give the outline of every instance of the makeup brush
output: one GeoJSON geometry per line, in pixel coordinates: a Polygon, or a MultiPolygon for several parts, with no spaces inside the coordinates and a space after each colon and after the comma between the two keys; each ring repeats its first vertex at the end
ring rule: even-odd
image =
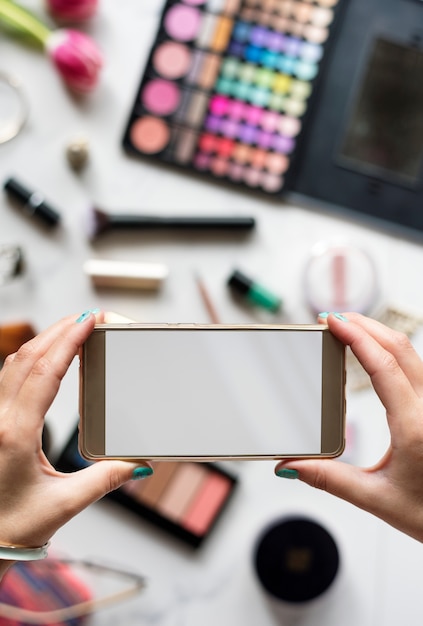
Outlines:
{"type": "Polygon", "coordinates": [[[95,207],[90,210],[88,225],[88,235],[91,240],[96,239],[99,235],[111,230],[137,229],[142,230],[189,230],[202,231],[215,230],[235,232],[241,232],[251,230],[255,225],[255,219],[247,216],[166,216],[146,215],[118,214],[108,213],[95,207]]]}
{"type": "Polygon", "coordinates": [[[19,323],[11,323],[0,326],[0,359],[3,360],[9,355],[17,351],[22,344],[35,337],[35,330],[28,322],[21,322],[19,323]]]}
{"type": "Polygon", "coordinates": [[[202,300],[205,308],[210,317],[210,321],[214,324],[221,324],[220,319],[213,301],[210,295],[209,291],[201,277],[197,274],[195,274],[195,278],[199,293],[202,300]]]}

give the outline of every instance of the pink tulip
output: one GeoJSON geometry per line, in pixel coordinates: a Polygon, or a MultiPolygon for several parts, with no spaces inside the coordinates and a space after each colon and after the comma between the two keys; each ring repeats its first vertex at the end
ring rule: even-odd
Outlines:
{"type": "Polygon", "coordinates": [[[78,31],[70,29],[58,29],[50,34],[46,43],[46,49],[68,87],[74,91],[80,93],[86,93],[91,91],[97,84],[100,70],[103,64],[103,58],[99,50],[93,40],[86,35],[78,31]]]}
{"type": "Polygon", "coordinates": [[[97,10],[98,4],[98,0],[45,0],[46,7],[54,19],[64,22],[75,22],[87,20],[94,16],[97,10]]]}

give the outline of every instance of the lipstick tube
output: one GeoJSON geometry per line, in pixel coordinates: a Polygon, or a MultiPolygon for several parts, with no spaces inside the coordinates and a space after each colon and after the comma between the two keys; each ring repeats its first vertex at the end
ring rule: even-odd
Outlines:
{"type": "Polygon", "coordinates": [[[60,220],[60,214],[45,200],[44,195],[37,191],[33,191],[27,188],[21,183],[14,178],[9,178],[4,184],[4,189],[11,199],[17,203],[24,211],[32,217],[36,217],[50,227],[57,225],[60,220]]]}

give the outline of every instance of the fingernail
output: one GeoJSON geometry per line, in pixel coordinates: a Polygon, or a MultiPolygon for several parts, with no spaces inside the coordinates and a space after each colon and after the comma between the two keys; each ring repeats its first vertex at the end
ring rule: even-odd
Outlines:
{"type": "Polygon", "coordinates": [[[346,317],[339,313],[334,313],[334,316],[339,320],[344,322],[348,322],[349,321],[346,317]]]}
{"type": "Polygon", "coordinates": [[[141,467],[136,467],[133,471],[132,476],[132,480],[140,480],[148,477],[152,475],[153,474],[153,470],[151,467],[147,466],[139,466],[141,467]]]}
{"type": "Polygon", "coordinates": [[[81,323],[87,319],[91,314],[94,314],[99,313],[100,309],[98,308],[94,308],[96,309],[91,309],[84,312],[80,315],[76,321],[76,323],[81,323]]]}
{"type": "Polygon", "coordinates": [[[281,468],[277,470],[276,469],[276,474],[278,477],[290,479],[296,479],[300,476],[298,471],[294,469],[285,468],[281,468]]]}
{"type": "Polygon", "coordinates": [[[318,318],[319,317],[323,319],[329,318],[327,317],[331,314],[333,314],[338,320],[346,322],[350,321],[346,318],[346,317],[339,313],[335,312],[322,312],[318,314],[318,318]]]}

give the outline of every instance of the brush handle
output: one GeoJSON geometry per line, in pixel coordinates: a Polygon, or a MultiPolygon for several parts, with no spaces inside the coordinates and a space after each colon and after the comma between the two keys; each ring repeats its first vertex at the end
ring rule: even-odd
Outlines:
{"type": "Polygon", "coordinates": [[[250,230],[255,226],[255,222],[254,218],[241,216],[227,217],[180,216],[176,217],[171,216],[135,215],[108,214],[108,225],[107,229],[116,229],[129,228],[133,227],[143,229],[173,229],[196,230],[214,230],[214,229],[235,231],[236,230],[250,230]]]}

